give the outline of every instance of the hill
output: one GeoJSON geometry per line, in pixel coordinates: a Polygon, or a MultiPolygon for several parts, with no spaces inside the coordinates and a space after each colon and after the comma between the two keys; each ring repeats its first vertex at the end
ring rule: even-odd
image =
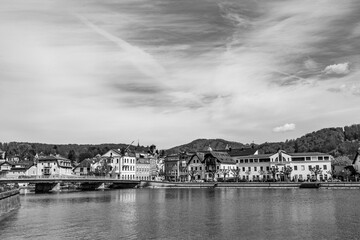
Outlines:
{"type": "MultiPolygon", "coordinates": [[[[335,157],[342,156],[347,156],[351,159],[353,159],[357,150],[360,146],[360,124],[355,124],[355,125],[333,128],[325,128],[305,135],[296,139],[291,140],[287,140],[284,142],[266,142],[259,145],[254,145],[259,149],[259,153],[273,153],[281,149],[289,153],[298,152],[321,152],[330,154],[335,157]]],[[[240,148],[245,146],[249,146],[249,144],[244,144],[236,142],[233,142],[221,139],[198,139],[189,143],[171,148],[165,151],[168,153],[175,153],[181,151],[186,151],[191,152],[195,151],[206,150],[210,145],[212,149],[225,149],[227,144],[233,148],[240,148]]]]}
{"type": "Polygon", "coordinates": [[[170,154],[175,153],[187,151],[188,152],[202,151],[206,150],[210,147],[209,146],[213,149],[225,149],[227,145],[232,147],[233,148],[240,148],[245,146],[244,144],[236,142],[224,140],[225,139],[197,139],[189,143],[174,147],[166,150],[166,154],[170,154]]]}

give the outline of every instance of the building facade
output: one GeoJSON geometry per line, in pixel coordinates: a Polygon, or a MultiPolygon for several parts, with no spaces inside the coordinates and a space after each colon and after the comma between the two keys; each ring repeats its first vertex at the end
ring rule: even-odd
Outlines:
{"type": "Polygon", "coordinates": [[[71,160],[64,158],[60,156],[42,156],[37,159],[37,175],[50,176],[52,176],[73,175],[72,169],[71,160]]]}
{"type": "Polygon", "coordinates": [[[112,149],[107,152],[102,156],[105,157],[110,158],[111,172],[111,177],[112,177],[125,180],[135,180],[136,178],[136,158],[135,154],[130,152],[126,152],[122,153],[120,150],[112,149]]]}
{"type": "Polygon", "coordinates": [[[294,181],[305,181],[313,179],[316,175],[317,180],[328,180],[331,176],[331,160],[334,158],[330,155],[316,152],[304,153],[287,153],[281,150],[274,154],[259,154],[244,156],[240,156],[234,157],[238,168],[240,169],[240,179],[250,181],[262,181],[271,179],[284,181],[286,179],[294,181]],[[317,171],[313,170],[317,168],[317,171]]]}

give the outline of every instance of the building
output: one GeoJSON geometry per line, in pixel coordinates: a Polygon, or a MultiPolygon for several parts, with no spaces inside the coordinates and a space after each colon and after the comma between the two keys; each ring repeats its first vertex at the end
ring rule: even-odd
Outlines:
{"type": "Polygon", "coordinates": [[[147,181],[151,180],[151,172],[150,159],[148,158],[140,158],[136,160],[136,180],[147,180],[147,181]]]}
{"type": "Polygon", "coordinates": [[[169,181],[181,181],[179,182],[187,181],[188,178],[187,163],[193,154],[194,153],[190,153],[184,152],[185,153],[181,153],[169,155],[165,157],[164,162],[164,171],[165,179],[169,181]]]}
{"type": "Polygon", "coordinates": [[[136,178],[136,157],[135,153],[128,152],[126,151],[122,153],[120,149],[111,149],[101,157],[105,157],[110,158],[111,172],[111,177],[114,177],[119,179],[128,180],[135,180],[136,178]]]}
{"type": "Polygon", "coordinates": [[[5,161],[5,158],[6,152],[0,149],[0,163],[5,161]]]}
{"type": "Polygon", "coordinates": [[[16,163],[11,169],[11,170],[7,172],[6,177],[12,178],[12,177],[16,178],[27,177],[36,177],[37,173],[37,166],[34,162],[30,161],[23,161],[16,163]]]}
{"type": "Polygon", "coordinates": [[[359,173],[360,171],[360,147],[357,151],[357,152],[352,163],[353,167],[354,167],[355,171],[359,173]]]}
{"type": "Polygon", "coordinates": [[[82,162],[73,169],[74,174],[80,176],[84,176],[93,175],[94,173],[91,169],[91,167],[93,160],[89,159],[84,159],[82,162]]]}
{"type": "Polygon", "coordinates": [[[226,180],[226,178],[233,177],[234,175],[233,171],[237,168],[236,163],[227,152],[210,151],[204,155],[204,159],[203,162],[205,166],[205,178],[207,181],[212,180],[226,180]]]}
{"type": "Polygon", "coordinates": [[[15,162],[9,161],[5,161],[0,163],[0,177],[6,177],[8,173],[12,168],[13,167],[15,166],[15,162]]]}
{"type": "Polygon", "coordinates": [[[312,179],[315,177],[320,180],[328,180],[331,176],[331,160],[334,158],[330,155],[316,152],[304,153],[287,153],[281,150],[274,154],[257,154],[245,156],[240,156],[234,157],[237,165],[240,170],[240,179],[251,181],[262,181],[271,179],[283,181],[287,179],[295,181],[304,181],[312,179]]]}
{"type": "Polygon", "coordinates": [[[37,159],[38,163],[37,164],[37,175],[52,176],[73,175],[72,169],[71,160],[62,157],[58,155],[54,156],[50,155],[52,156],[42,156],[37,159]]]}
{"type": "Polygon", "coordinates": [[[196,152],[190,157],[187,163],[188,179],[188,181],[196,180],[200,180],[205,179],[205,171],[204,156],[206,152],[196,152]]]}

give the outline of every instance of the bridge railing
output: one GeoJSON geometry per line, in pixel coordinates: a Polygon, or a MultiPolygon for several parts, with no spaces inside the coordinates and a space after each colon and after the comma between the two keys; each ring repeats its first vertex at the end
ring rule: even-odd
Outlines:
{"type": "Polygon", "coordinates": [[[17,179],[105,179],[103,180],[107,179],[110,180],[115,178],[100,176],[81,175],[83,176],[75,175],[59,175],[55,174],[53,175],[34,175],[30,176],[22,175],[16,176],[0,177],[0,179],[16,180],[17,179]]]}

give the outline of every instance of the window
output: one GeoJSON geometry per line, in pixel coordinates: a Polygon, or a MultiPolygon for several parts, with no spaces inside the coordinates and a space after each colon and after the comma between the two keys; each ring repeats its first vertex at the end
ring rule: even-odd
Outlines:
{"type": "Polygon", "coordinates": [[[323,157],[322,156],[318,156],[318,160],[323,160],[323,157]]]}
{"type": "Polygon", "coordinates": [[[330,157],[326,156],[325,155],[324,160],[329,160],[329,158],[330,157]]]}
{"type": "Polygon", "coordinates": [[[296,165],[295,167],[294,165],[294,170],[297,171],[298,170],[296,165]]]}
{"type": "Polygon", "coordinates": [[[310,164],[308,167],[309,172],[311,170],[312,166],[310,164]]]}
{"type": "Polygon", "coordinates": [[[269,165],[268,167],[267,165],[266,170],[269,171],[270,169],[269,165]]]}
{"type": "Polygon", "coordinates": [[[244,160],[240,160],[240,163],[244,163],[244,160]]]}
{"type": "Polygon", "coordinates": [[[243,160],[246,162],[244,163],[248,163],[248,159],[243,160]]]}
{"type": "Polygon", "coordinates": [[[201,165],[199,168],[200,172],[202,169],[201,165]]]}
{"type": "Polygon", "coordinates": [[[253,163],[253,159],[249,159],[249,162],[252,163],[253,163]]]}
{"type": "MultiPolygon", "coordinates": [[[[327,170],[327,165],[323,165],[323,169],[326,170],[327,170]]],[[[325,176],[326,176],[326,175],[325,174],[325,176]]]]}
{"type": "Polygon", "coordinates": [[[311,157],[306,157],[306,161],[312,160],[311,159],[311,157]]]}
{"type": "Polygon", "coordinates": [[[251,171],[251,167],[248,167],[248,171],[251,171]]]}
{"type": "Polygon", "coordinates": [[[257,171],[257,167],[254,167],[254,171],[257,171]]]}
{"type": "Polygon", "coordinates": [[[242,167],[242,171],[245,172],[245,167],[242,167]]]}
{"type": "Polygon", "coordinates": [[[263,171],[263,167],[261,165],[260,170],[263,171]]]}

